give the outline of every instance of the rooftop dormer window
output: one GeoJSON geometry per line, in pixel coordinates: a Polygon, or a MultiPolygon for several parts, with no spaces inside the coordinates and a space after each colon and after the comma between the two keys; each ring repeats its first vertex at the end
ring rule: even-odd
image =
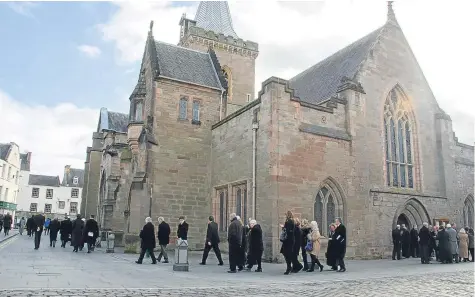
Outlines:
{"type": "Polygon", "coordinates": [[[77,176],[76,175],[73,179],[73,184],[76,185],[77,185],[79,180],[77,176]]]}

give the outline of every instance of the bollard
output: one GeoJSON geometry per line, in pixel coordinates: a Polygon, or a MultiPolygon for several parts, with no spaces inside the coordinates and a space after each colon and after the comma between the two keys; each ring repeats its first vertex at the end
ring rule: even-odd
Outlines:
{"type": "Polygon", "coordinates": [[[107,233],[107,246],[106,253],[114,253],[115,241],[115,234],[108,232],[107,233]]]}

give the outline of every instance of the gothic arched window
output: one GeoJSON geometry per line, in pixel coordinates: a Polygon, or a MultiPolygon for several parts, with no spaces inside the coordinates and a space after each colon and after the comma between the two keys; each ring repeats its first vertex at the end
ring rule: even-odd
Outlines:
{"type": "Polygon", "coordinates": [[[384,107],[384,126],[385,148],[386,170],[386,182],[387,186],[410,188],[414,188],[414,181],[413,146],[412,123],[409,116],[408,102],[395,87],[389,94],[384,107]]]}
{"type": "Polygon", "coordinates": [[[464,227],[474,228],[474,203],[473,196],[470,195],[465,199],[463,211],[464,221],[464,227]]]}
{"type": "Polygon", "coordinates": [[[325,185],[321,187],[317,194],[314,204],[314,219],[318,224],[320,228],[322,235],[326,236],[326,231],[328,231],[329,225],[334,222],[337,217],[343,217],[343,201],[341,196],[335,184],[330,179],[324,183],[325,185]]]}

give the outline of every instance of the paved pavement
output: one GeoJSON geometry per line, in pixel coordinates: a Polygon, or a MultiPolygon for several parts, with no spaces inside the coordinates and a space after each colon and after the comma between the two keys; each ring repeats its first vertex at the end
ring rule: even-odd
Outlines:
{"type": "Polygon", "coordinates": [[[23,235],[14,238],[0,245],[0,257],[10,259],[10,265],[0,267],[0,296],[115,296],[227,296],[238,295],[279,297],[284,296],[394,296],[473,296],[474,284],[474,263],[421,265],[417,258],[398,261],[385,260],[363,261],[347,261],[348,270],[345,274],[331,271],[308,273],[303,272],[287,276],[283,275],[285,268],[283,264],[263,264],[264,273],[244,272],[233,274],[226,273],[227,267],[219,267],[215,259],[210,257],[206,266],[198,265],[200,258],[193,255],[190,260],[190,272],[173,272],[172,264],[149,264],[151,259],[145,259],[142,265],[135,264],[136,255],[120,254],[108,254],[99,251],[89,254],[83,252],[73,253],[69,245],[66,249],[49,247],[48,236],[43,236],[40,250],[33,250],[33,239],[23,235]]]}
{"type": "MultiPolygon", "coordinates": [[[[3,243],[1,242],[6,241],[15,236],[18,235],[18,229],[14,229],[9,231],[9,235],[5,236],[4,237],[4,232],[2,228],[2,231],[0,233],[0,243],[3,243]]],[[[23,233],[26,234],[26,231],[23,233]]]]}

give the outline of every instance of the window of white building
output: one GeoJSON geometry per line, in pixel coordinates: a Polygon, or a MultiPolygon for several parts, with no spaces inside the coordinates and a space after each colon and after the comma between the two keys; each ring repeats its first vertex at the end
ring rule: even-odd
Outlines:
{"type": "Polygon", "coordinates": [[[52,199],[53,197],[53,189],[47,189],[46,192],[46,199],[52,199]]]}
{"type": "Polygon", "coordinates": [[[32,196],[30,197],[34,198],[38,198],[39,196],[39,188],[32,188],[32,196]]]}
{"type": "Polygon", "coordinates": [[[78,188],[72,188],[71,191],[71,198],[78,198],[79,190],[78,188]]]}

